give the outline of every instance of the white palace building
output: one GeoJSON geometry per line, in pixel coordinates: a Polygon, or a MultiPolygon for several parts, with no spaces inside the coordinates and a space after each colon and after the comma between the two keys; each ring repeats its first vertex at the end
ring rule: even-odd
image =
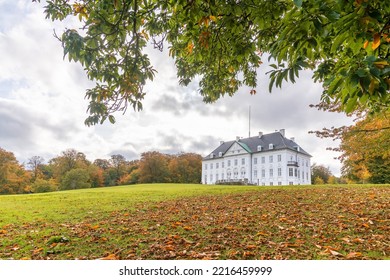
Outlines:
{"type": "Polygon", "coordinates": [[[202,184],[220,184],[233,182],[266,186],[279,185],[307,185],[311,184],[310,155],[295,142],[294,138],[288,139],[285,136],[285,130],[282,129],[273,133],[267,134],[260,132],[258,136],[246,138],[241,138],[237,137],[235,141],[220,142],[220,145],[202,160],[202,184]]]}

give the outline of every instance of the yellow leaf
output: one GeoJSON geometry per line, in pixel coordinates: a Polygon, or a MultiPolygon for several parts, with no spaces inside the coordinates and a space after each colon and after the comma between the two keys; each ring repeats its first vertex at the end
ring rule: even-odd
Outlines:
{"type": "Polygon", "coordinates": [[[378,82],[374,79],[372,79],[369,86],[369,92],[372,94],[374,92],[378,85],[378,82]]]}
{"type": "Polygon", "coordinates": [[[380,45],[380,39],[381,37],[379,33],[376,33],[374,36],[374,40],[372,45],[372,49],[374,50],[378,48],[380,45]]]}
{"type": "Polygon", "coordinates": [[[365,49],[366,49],[369,43],[369,42],[370,41],[366,40],[363,46],[364,48],[365,49]]]}
{"type": "Polygon", "coordinates": [[[190,54],[192,54],[194,46],[194,44],[193,43],[189,43],[187,46],[187,52],[190,54]]]}
{"type": "Polygon", "coordinates": [[[211,15],[210,14],[209,19],[215,22],[217,21],[217,18],[215,16],[211,15]]]}

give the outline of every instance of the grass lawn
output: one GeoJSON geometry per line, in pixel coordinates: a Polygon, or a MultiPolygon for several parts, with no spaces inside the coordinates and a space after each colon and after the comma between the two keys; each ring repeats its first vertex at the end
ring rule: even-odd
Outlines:
{"type": "Polygon", "coordinates": [[[40,194],[0,196],[0,259],[211,259],[390,259],[390,185],[330,186],[249,187],[239,186],[212,186],[169,184],[154,184],[91,189],[40,194]]]}

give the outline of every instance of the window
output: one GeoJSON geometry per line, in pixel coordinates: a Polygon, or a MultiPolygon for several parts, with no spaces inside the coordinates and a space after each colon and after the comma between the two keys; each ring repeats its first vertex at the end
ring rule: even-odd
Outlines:
{"type": "Polygon", "coordinates": [[[298,174],[296,173],[298,173],[296,168],[294,169],[295,173],[294,171],[295,175],[296,178],[298,174]]]}
{"type": "Polygon", "coordinates": [[[273,182],[270,182],[270,186],[273,186],[273,182]]]}
{"type": "Polygon", "coordinates": [[[219,167],[219,163],[216,163],[216,169],[220,168],[219,167]]]}
{"type": "Polygon", "coordinates": [[[254,158],[254,164],[257,164],[257,158],[254,158]]]}
{"type": "Polygon", "coordinates": [[[221,165],[222,168],[224,168],[224,162],[222,162],[221,165]]]}
{"type": "Polygon", "coordinates": [[[234,165],[237,166],[238,164],[238,160],[236,158],[234,161],[234,165]]]}
{"type": "Polygon", "coordinates": [[[254,177],[257,177],[257,170],[254,170],[254,177]]]}
{"type": "Polygon", "coordinates": [[[262,178],[265,178],[265,169],[262,169],[262,178]]]}
{"type": "Polygon", "coordinates": [[[293,182],[289,182],[289,185],[293,185],[293,182]]]}
{"type": "Polygon", "coordinates": [[[274,148],[274,146],[271,142],[271,144],[269,144],[269,148],[270,150],[274,148]]]}
{"type": "Polygon", "coordinates": [[[281,177],[282,175],[282,169],[280,168],[278,168],[278,176],[281,177]]]}
{"type": "Polygon", "coordinates": [[[245,158],[242,158],[241,162],[243,162],[240,164],[245,165],[245,158]]]}
{"type": "Polygon", "coordinates": [[[277,157],[278,162],[281,162],[282,158],[281,154],[280,156],[279,154],[277,157]]]}
{"type": "Polygon", "coordinates": [[[308,182],[309,180],[309,173],[307,171],[306,176],[308,182]]]}
{"type": "Polygon", "coordinates": [[[273,169],[271,169],[273,168],[269,169],[269,173],[270,177],[273,177],[273,169]]]}
{"type": "Polygon", "coordinates": [[[213,182],[213,175],[210,175],[210,182],[213,182]]]}
{"type": "Polygon", "coordinates": [[[269,158],[269,163],[273,163],[273,155],[270,155],[269,158]]]}
{"type": "Polygon", "coordinates": [[[289,168],[289,177],[293,177],[293,168],[289,168]]]}
{"type": "Polygon", "coordinates": [[[231,162],[232,161],[228,160],[227,165],[229,168],[231,166],[231,162]]]}
{"type": "Polygon", "coordinates": [[[221,179],[224,180],[224,173],[221,174],[221,179]]]}
{"type": "Polygon", "coordinates": [[[261,159],[263,165],[264,163],[265,165],[265,159],[264,155],[261,159]]]}
{"type": "Polygon", "coordinates": [[[217,173],[216,175],[216,181],[218,181],[218,179],[219,175],[217,173]]]}
{"type": "Polygon", "coordinates": [[[278,182],[278,185],[281,186],[282,184],[282,182],[278,182]]]}
{"type": "Polygon", "coordinates": [[[205,165],[205,170],[207,170],[207,166],[208,167],[206,163],[205,165]]]}
{"type": "Polygon", "coordinates": [[[210,169],[213,169],[213,163],[210,164],[210,169]]]}
{"type": "Polygon", "coordinates": [[[205,175],[205,180],[204,178],[206,185],[207,183],[207,175],[205,175]]]}

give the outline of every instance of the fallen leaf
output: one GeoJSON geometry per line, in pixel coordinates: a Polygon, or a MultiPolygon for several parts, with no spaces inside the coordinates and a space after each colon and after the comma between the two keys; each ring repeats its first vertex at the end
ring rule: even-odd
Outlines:
{"type": "Polygon", "coordinates": [[[116,254],[109,254],[108,256],[98,259],[101,260],[118,260],[118,256],[117,258],[116,254]]]}
{"type": "Polygon", "coordinates": [[[357,258],[358,257],[362,256],[362,253],[360,252],[352,252],[348,254],[347,254],[346,258],[349,259],[357,258]]]}

